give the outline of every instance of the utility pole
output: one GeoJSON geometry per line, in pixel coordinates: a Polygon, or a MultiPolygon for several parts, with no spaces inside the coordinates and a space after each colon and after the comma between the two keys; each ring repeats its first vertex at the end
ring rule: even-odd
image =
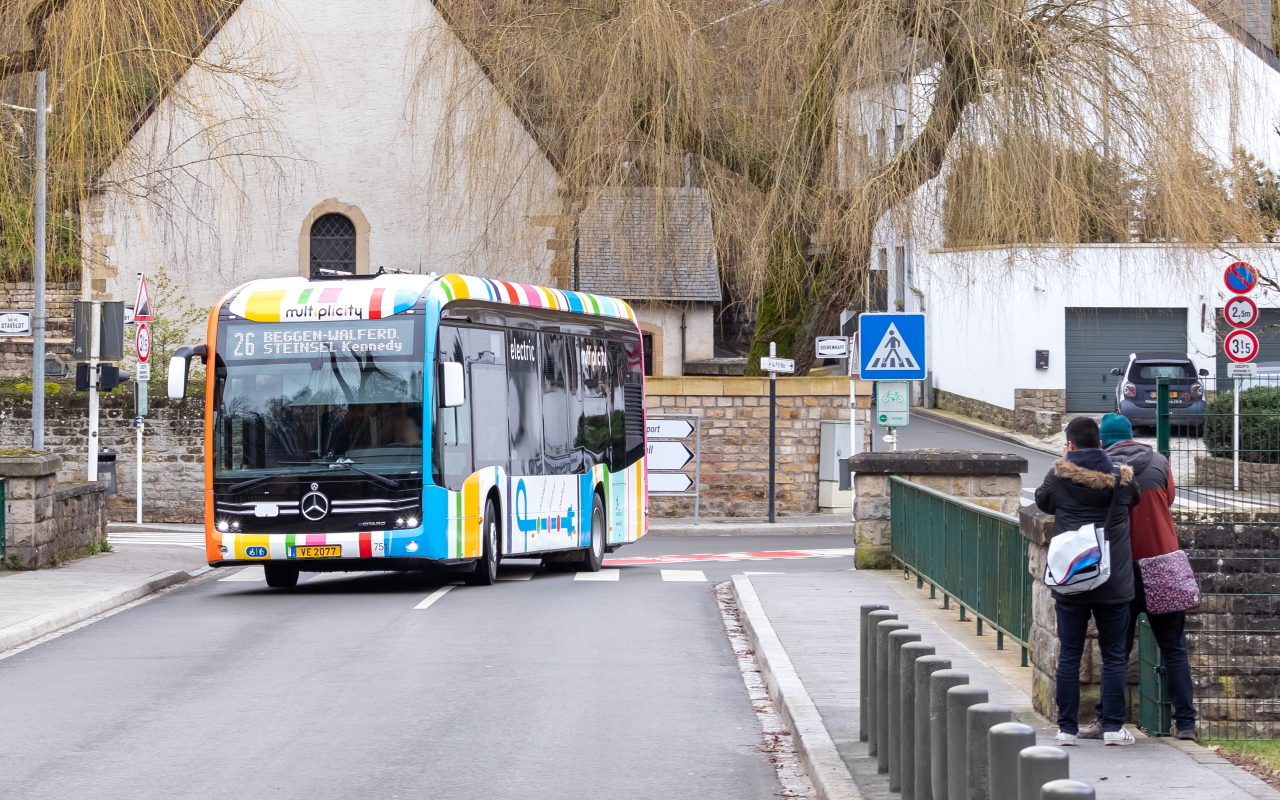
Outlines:
{"type": "Polygon", "coordinates": [[[90,382],[89,391],[89,406],[88,481],[93,482],[98,481],[99,427],[99,407],[98,374],[101,349],[102,304],[94,300],[91,305],[91,319],[89,375],[90,382]]]}
{"type": "Polygon", "coordinates": [[[33,279],[34,301],[32,325],[33,340],[32,425],[32,448],[38,451],[44,449],[46,303],[45,298],[45,261],[46,239],[45,227],[47,212],[46,181],[47,165],[46,131],[47,125],[47,72],[42,70],[37,73],[36,92],[36,190],[34,214],[35,232],[33,247],[33,279]]]}

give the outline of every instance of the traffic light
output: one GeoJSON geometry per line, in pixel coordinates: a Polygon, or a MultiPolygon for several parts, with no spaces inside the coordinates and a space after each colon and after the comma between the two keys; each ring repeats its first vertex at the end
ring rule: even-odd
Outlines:
{"type": "Polygon", "coordinates": [[[90,390],[92,383],[90,371],[90,365],[86,362],[79,362],[76,364],[75,377],[75,391],[82,392],[86,392],[90,390]]]}
{"type": "Polygon", "coordinates": [[[99,369],[98,386],[99,390],[104,392],[113,390],[121,384],[130,380],[130,375],[122,371],[114,364],[100,364],[99,369]]]}

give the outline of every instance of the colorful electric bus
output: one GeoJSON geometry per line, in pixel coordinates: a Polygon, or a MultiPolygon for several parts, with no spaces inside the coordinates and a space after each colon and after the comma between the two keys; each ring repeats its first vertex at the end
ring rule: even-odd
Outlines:
{"type": "Polygon", "coordinates": [[[207,345],[180,347],[169,366],[169,396],[183,397],[192,356],[207,363],[204,502],[207,560],[212,567],[263,564],[270,587],[294,587],[301,571],[412,570],[434,565],[463,573],[469,584],[491,584],[503,557],[536,558],[553,571],[598,571],[605,554],[647,532],[643,350],[633,310],[613,298],[458,275],[380,275],[269,279],[247,282],[223,298],[209,315],[207,345]]]}

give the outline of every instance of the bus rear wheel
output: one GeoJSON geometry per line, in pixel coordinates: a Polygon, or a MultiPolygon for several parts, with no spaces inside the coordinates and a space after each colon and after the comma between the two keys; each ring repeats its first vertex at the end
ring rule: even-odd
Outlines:
{"type": "Polygon", "coordinates": [[[573,562],[574,568],[580,572],[598,572],[602,566],[606,535],[605,512],[599,495],[594,495],[591,520],[591,545],[585,550],[582,561],[573,562]]]}
{"type": "Polygon", "coordinates": [[[469,585],[491,585],[497,581],[499,534],[498,536],[499,520],[496,505],[490,498],[486,503],[482,526],[482,550],[481,557],[477,562],[474,572],[467,574],[464,581],[469,585]]]}
{"type": "Polygon", "coordinates": [[[300,571],[298,567],[289,564],[268,562],[264,564],[266,582],[269,587],[276,588],[291,588],[296,586],[298,582],[300,571]]]}

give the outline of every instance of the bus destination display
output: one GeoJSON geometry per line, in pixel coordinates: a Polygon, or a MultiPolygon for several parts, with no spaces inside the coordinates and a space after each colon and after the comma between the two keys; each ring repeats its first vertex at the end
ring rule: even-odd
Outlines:
{"type": "Polygon", "coordinates": [[[371,355],[387,357],[408,356],[415,353],[416,319],[393,319],[375,321],[339,323],[240,324],[229,326],[222,354],[227,361],[246,359],[297,360],[332,354],[345,355],[371,355]]]}

